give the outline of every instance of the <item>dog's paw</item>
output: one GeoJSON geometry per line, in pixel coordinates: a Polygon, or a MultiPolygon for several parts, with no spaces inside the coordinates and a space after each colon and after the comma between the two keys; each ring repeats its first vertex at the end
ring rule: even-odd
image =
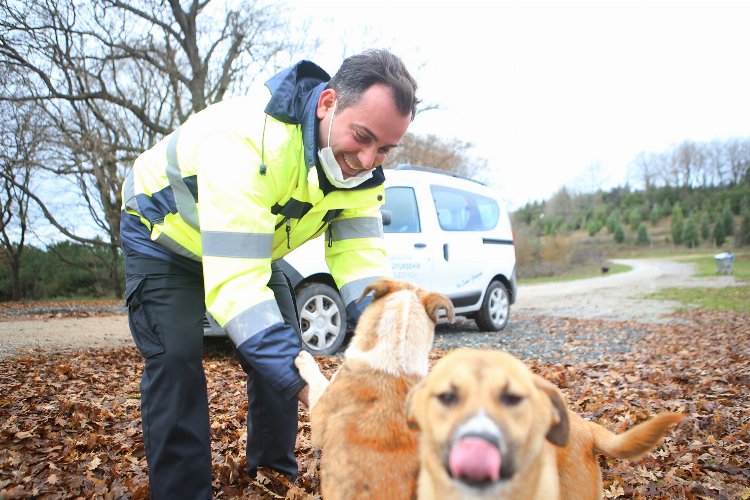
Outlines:
{"type": "Polygon", "coordinates": [[[320,371],[318,366],[313,357],[309,352],[302,350],[297,356],[294,361],[294,363],[303,379],[309,384],[314,381],[320,376],[322,377],[322,373],[320,371]]]}
{"type": "Polygon", "coordinates": [[[309,352],[302,350],[295,359],[294,363],[299,371],[302,378],[309,386],[309,407],[312,408],[317,402],[328,385],[330,383],[321,372],[316,362],[313,357],[309,352]]]}

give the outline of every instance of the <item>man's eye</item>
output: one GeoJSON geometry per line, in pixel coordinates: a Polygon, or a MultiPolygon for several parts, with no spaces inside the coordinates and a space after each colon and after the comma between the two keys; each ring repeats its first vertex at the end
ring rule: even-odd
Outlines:
{"type": "Polygon", "coordinates": [[[365,143],[369,142],[369,137],[360,133],[355,132],[355,138],[358,142],[365,143]]]}

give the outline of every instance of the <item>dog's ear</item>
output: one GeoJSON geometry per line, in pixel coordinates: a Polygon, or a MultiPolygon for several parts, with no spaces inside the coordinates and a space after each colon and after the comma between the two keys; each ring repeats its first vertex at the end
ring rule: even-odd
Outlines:
{"type": "Polygon", "coordinates": [[[553,415],[552,424],[545,438],[556,446],[563,447],[567,445],[569,437],[569,423],[567,407],[561,393],[558,388],[539,375],[534,375],[534,383],[537,388],[547,395],[551,403],[553,415]]]}
{"type": "Polygon", "coordinates": [[[398,289],[399,289],[399,283],[395,280],[388,278],[381,278],[369,284],[363,291],[361,295],[356,301],[359,302],[370,293],[373,293],[373,300],[376,300],[398,289]]]}
{"type": "Polygon", "coordinates": [[[424,378],[408,391],[405,403],[407,423],[411,430],[419,431],[420,427],[417,416],[418,408],[421,404],[421,400],[423,399],[423,393],[426,389],[425,388],[426,384],[424,378]]]}
{"type": "Polygon", "coordinates": [[[445,309],[447,317],[450,323],[454,323],[455,319],[454,307],[450,299],[444,295],[434,292],[429,292],[421,296],[422,303],[428,315],[434,323],[438,322],[440,309],[445,309]]]}

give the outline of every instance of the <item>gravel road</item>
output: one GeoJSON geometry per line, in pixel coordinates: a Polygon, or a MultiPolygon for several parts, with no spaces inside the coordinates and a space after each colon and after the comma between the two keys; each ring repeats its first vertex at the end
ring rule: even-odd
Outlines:
{"type": "MultiPolygon", "coordinates": [[[[722,287],[736,284],[733,276],[693,278],[693,265],[665,260],[615,260],[633,268],[628,272],[568,282],[520,286],[518,300],[512,309],[509,326],[501,333],[479,333],[473,321],[462,319],[453,325],[439,323],[436,334],[436,346],[447,349],[463,346],[501,348],[523,357],[543,360],[583,360],[624,351],[648,331],[648,326],[676,320],[669,316],[680,304],[643,299],[644,295],[664,287],[722,287]],[[594,335],[591,327],[581,328],[570,321],[589,320],[597,321],[594,335]]],[[[111,311],[111,315],[76,318],[55,317],[55,311],[40,311],[42,319],[7,318],[0,320],[0,357],[32,352],[36,350],[57,351],[86,347],[123,347],[132,345],[124,309],[116,308],[111,311]]]]}

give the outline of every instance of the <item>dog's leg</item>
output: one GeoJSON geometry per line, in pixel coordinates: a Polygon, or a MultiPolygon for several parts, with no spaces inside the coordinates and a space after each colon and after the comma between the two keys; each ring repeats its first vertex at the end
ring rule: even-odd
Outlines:
{"type": "Polygon", "coordinates": [[[299,371],[302,378],[308,384],[309,390],[309,411],[314,407],[327,387],[329,382],[321,372],[317,364],[312,356],[309,352],[302,350],[295,359],[295,365],[299,371]]]}

